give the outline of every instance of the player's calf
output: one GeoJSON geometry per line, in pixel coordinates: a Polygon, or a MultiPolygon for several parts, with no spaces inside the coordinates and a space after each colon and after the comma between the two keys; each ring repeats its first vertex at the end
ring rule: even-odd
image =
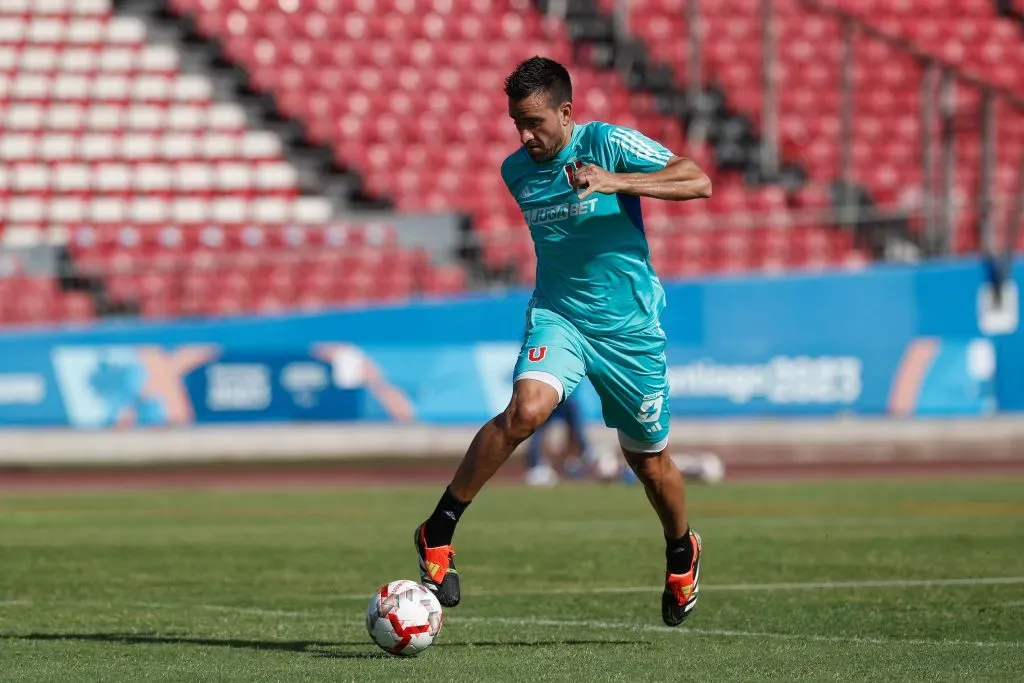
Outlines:
{"type": "Polygon", "coordinates": [[[453,478],[430,517],[417,528],[414,539],[419,560],[421,583],[435,593],[442,606],[451,607],[459,603],[461,597],[459,576],[454,561],[453,536],[459,519],[478,492],[508,458],[518,445],[532,434],[548,417],[559,399],[556,390],[541,382],[527,380],[516,383],[512,400],[506,411],[486,424],[475,437],[453,478]]]}
{"type": "Polygon", "coordinates": [[[640,452],[624,449],[623,454],[628,464],[644,487],[648,498],[662,524],[666,538],[675,539],[681,538],[688,528],[685,507],[684,480],[665,448],[657,452],[640,452]]]}
{"type": "Polygon", "coordinates": [[[699,562],[701,549],[699,535],[690,531],[685,512],[684,480],[664,447],[660,451],[646,453],[624,449],[625,458],[645,488],[648,498],[661,520],[666,541],[666,580],[662,598],[662,613],[664,624],[677,627],[689,615],[697,600],[699,591],[699,562]]]}

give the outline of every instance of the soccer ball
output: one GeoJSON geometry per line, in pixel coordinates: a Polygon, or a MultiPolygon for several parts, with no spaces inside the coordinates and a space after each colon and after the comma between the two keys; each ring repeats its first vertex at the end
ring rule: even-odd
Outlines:
{"type": "Polygon", "coordinates": [[[373,595],[368,606],[366,626],[371,639],[384,650],[395,656],[411,656],[420,653],[432,644],[440,631],[443,621],[441,605],[431,591],[418,583],[408,580],[399,580],[388,583],[373,595]]]}

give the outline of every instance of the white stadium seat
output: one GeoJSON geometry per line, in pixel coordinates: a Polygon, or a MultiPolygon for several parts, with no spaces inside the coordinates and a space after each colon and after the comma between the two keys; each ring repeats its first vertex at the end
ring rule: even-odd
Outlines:
{"type": "Polygon", "coordinates": [[[134,189],[144,192],[165,192],[173,189],[173,170],[167,166],[162,164],[143,164],[136,167],[134,175],[134,189]]]}
{"type": "Polygon", "coordinates": [[[128,219],[136,223],[147,224],[163,222],[167,220],[169,214],[168,205],[165,200],[156,198],[137,198],[131,203],[128,219]]]}
{"type": "Polygon", "coordinates": [[[40,192],[45,190],[49,187],[50,181],[50,176],[49,169],[46,165],[38,164],[20,164],[13,167],[13,182],[12,186],[14,190],[25,193],[40,192]]]}
{"type": "Polygon", "coordinates": [[[134,78],[132,92],[132,99],[136,101],[165,101],[169,99],[172,85],[172,79],[161,75],[148,75],[146,78],[134,78]]]}
{"type": "Polygon", "coordinates": [[[174,133],[162,136],[160,140],[160,153],[163,158],[176,160],[183,159],[190,159],[195,158],[197,145],[195,135],[189,134],[174,133]]]}
{"type": "Polygon", "coordinates": [[[227,191],[234,191],[246,189],[252,186],[251,171],[249,165],[240,163],[222,163],[217,166],[217,184],[220,189],[227,191]]]}
{"type": "Polygon", "coordinates": [[[128,109],[126,120],[126,127],[132,130],[151,131],[158,131],[164,129],[167,124],[166,118],[168,113],[165,108],[143,104],[136,104],[128,109]]]}
{"type": "Polygon", "coordinates": [[[50,161],[64,160],[72,158],[76,155],[79,144],[78,139],[72,135],[47,133],[47,135],[41,137],[38,153],[40,158],[50,161]]]}
{"type": "Polygon", "coordinates": [[[91,97],[98,100],[122,100],[127,99],[131,90],[131,81],[126,77],[119,75],[102,75],[95,78],[92,84],[91,93],[91,97]]]}
{"type": "Polygon", "coordinates": [[[179,223],[195,223],[207,221],[208,211],[208,202],[196,199],[188,198],[178,198],[173,204],[171,214],[171,219],[179,223]]]}
{"type": "Polygon", "coordinates": [[[272,133],[264,131],[253,131],[245,134],[242,140],[242,145],[241,152],[243,157],[253,159],[273,157],[279,157],[282,151],[280,139],[272,133]]]}
{"type": "Polygon", "coordinates": [[[176,79],[173,86],[173,96],[175,100],[182,101],[208,101],[212,96],[212,85],[209,79],[198,75],[183,75],[176,79]]]}
{"type": "Polygon", "coordinates": [[[138,56],[138,68],[144,71],[160,72],[173,71],[177,69],[179,65],[179,59],[178,54],[172,47],[163,45],[146,45],[138,56]]]}
{"type": "Polygon", "coordinates": [[[201,138],[202,156],[208,159],[213,160],[238,157],[240,141],[239,137],[235,135],[225,134],[209,134],[201,138]]]}
{"type": "Polygon", "coordinates": [[[199,107],[177,104],[168,108],[168,113],[167,128],[174,130],[194,130],[203,127],[203,112],[199,107]]]}
{"type": "Polygon", "coordinates": [[[91,220],[102,223],[119,222],[123,221],[126,217],[127,209],[123,200],[116,198],[100,198],[93,198],[90,204],[89,213],[91,220]]]}
{"type": "Polygon", "coordinates": [[[320,224],[324,223],[330,219],[332,214],[332,209],[330,201],[321,197],[300,197],[292,203],[293,211],[291,220],[305,224],[320,224]]]}
{"type": "MultiPolygon", "coordinates": [[[[103,41],[105,26],[103,22],[91,19],[72,19],[67,26],[67,34],[65,39],[69,42],[74,44],[89,45],[99,44],[103,41]]],[[[64,22],[59,22],[62,26],[64,22]]]]}
{"type": "Polygon", "coordinates": [[[76,130],[82,128],[86,120],[85,113],[81,105],[74,103],[51,104],[51,105],[46,113],[45,122],[46,127],[50,130],[76,130]]]}
{"type": "Polygon", "coordinates": [[[90,79],[83,75],[75,73],[68,73],[57,77],[54,82],[52,91],[54,98],[62,100],[85,100],[89,97],[90,83],[90,79]]]}
{"type": "Polygon", "coordinates": [[[85,165],[73,164],[62,164],[56,166],[53,176],[55,190],[66,193],[85,192],[90,188],[90,176],[89,167],[85,165]]]}
{"type": "Polygon", "coordinates": [[[123,130],[125,126],[123,121],[125,110],[121,107],[104,104],[98,104],[91,107],[88,111],[88,127],[93,130],[101,131],[105,130],[113,132],[117,132],[123,130]]]}
{"type": "Polygon", "coordinates": [[[105,72],[118,72],[131,71],[135,69],[139,56],[137,51],[129,48],[119,47],[102,49],[99,54],[98,70],[105,72]]]}
{"type": "Polygon", "coordinates": [[[39,199],[27,197],[14,197],[7,202],[6,220],[10,222],[39,222],[44,220],[46,203],[45,201],[39,199]]]}
{"type": "Polygon", "coordinates": [[[68,48],[61,53],[60,60],[60,69],[65,72],[90,72],[96,70],[96,63],[98,59],[98,53],[93,50],[81,48],[68,48]]]}
{"type": "Polygon", "coordinates": [[[131,187],[133,174],[130,166],[118,163],[104,163],[96,166],[93,174],[94,180],[93,187],[101,191],[114,192],[122,192],[131,187]]]}
{"type": "Polygon", "coordinates": [[[257,181],[257,187],[261,189],[281,189],[291,187],[295,187],[297,183],[297,173],[292,165],[285,163],[270,163],[258,165],[256,173],[257,181]]]}
{"type": "Polygon", "coordinates": [[[141,19],[134,17],[126,17],[118,16],[113,18],[106,26],[106,39],[112,43],[129,44],[140,44],[145,41],[146,35],[146,28],[144,23],[141,19]]]}
{"type": "Polygon", "coordinates": [[[122,136],[119,142],[118,157],[126,159],[145,160],[155,158],[159,155],[159,142],[161,139],[160,135],[147,133],[129,133],[122,136]]]}
{"type": "Polygon", "coordinates": [[[12,98],[26,100],[41,100],[45,99],[50,95],[52,79],[48,76],[29,72],[22,72],[14,82],[10,93],[12,98]]]}
{"type": "Polygon", "coordinates": [[[65,40],[71,39],[68,23],[61,19],[38,18],[25,26],[22,36],[28,44],[58,44],[65,40]]]}
{"type": "Polygon", "coordinates": [[[267,223],[283,223],[291,218],[291,212],[289,203],[277,198],[261,198],[252,202],[250,210],[250,220],[267,223]]]}
{"type": "Polygon", "coordinates": [[[109,13],[111,10],[111,4],[109,0],[68,0],[69,8],[74,14],[81,15],[88,15],[93,14],[100,15],[109,13]]]}
{"type": "Polygon", "coordinates": [[[49,212],[49,221],[59,223],[74,223],[84,220],[88,212],[88,205],[86,201],[77,197],[68,197],[52,201],[48,204],[49,212]]]}
{"type": "Polygon", "coordinates": [[[242,108],[233,104],[218,103],[214,105],[207,110],[207,127],[215,129],[241,130],[245,125],[246,121],[245,114],[242,108]]]}
{"type": "Polygon", "coordinates": [[[179,190],[187,194],[196,191],[206,191],[214,186],[214,175],[212,170],[208,164],[186,163],[178,166],[175,173],[174,186],[179,190]]]}
{"type": "Polygon", "coordinates": [[[59,52],[51,46],[38,46],[24,49],[21,54],[21,58],[18,68],[24,71],[47,71],[55,69],[59,63],[59,52]]]}
{"type": "Polygon", "coordinates": [[[106,159],[114,157],[116,153],[116,139],[113,135],[99,134],[93,134],[83,137],[79,148],[82,158],[94,160],[106,159]]]}
{"type": "Polygon", "coordinates": [[[224,198],[218,200],[213,203],[210,219],[219,222],[229,224],[233,224],[243,222],[247,218],[249,200],[228,198],[224,198]]]}
{"type": "Polygon", "coordinates": [[[0,161],[10,161],[32,159],[36,156],[35,139],[31,136],[14,134],[9,133],[0,133],[0,161]]]}

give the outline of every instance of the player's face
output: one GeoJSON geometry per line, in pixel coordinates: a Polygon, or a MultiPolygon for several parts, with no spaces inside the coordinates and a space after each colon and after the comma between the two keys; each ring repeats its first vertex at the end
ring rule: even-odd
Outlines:
{"type": "Polygon", "coordinates": [[[509,100],[509,114],[514,122],[519,133],[521,143],[534,161],[546,161],[554,158],[563,147],[568,139],[570,129],[572,107],[571,103],[552,104],[546,93],[538,93],[518,101],[509,100]]]}

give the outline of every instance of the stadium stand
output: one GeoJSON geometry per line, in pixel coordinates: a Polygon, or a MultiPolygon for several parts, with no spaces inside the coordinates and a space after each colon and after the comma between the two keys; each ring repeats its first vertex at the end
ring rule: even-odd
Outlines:
{"type": "MultiPolygon", "coordinates": [[[[267,97],[277,115],[300,124],[304,143],[329,149],[333,167],[357,170],[363,190],[402,213],[453,211],[471,215],[487,271],[530,283],[535,265],[527,230],[496,169],[518,142],[506,115],[501,80],[524,55],[546,54],[571,66],[581,120],[603,119],[639,128],[709,169],[716,183],[712,202],[644,203],[655,265],[664,276],[862,264],[871,257],[851,232],[797,213],[825,209],[835,202],[839,143],[840,22],[795,0],[778,0],[783,175],[758,178],[756,158],[762,93],[758,0],[726,0],[701,6],[711,40],[702,41],[714,121],[706,143],[685,139],[691,104],[684,99],[685,26],[682,0],[634,0],[630,25],[641,52],[677,68],[659,70],[642,58],[639,70],[621,72],[600,48],[618,44],[608,16],[612,0],[570,0],[564,19],[553,19],[527,0],[170,0],[168,21],[186,22],[228,62],[244,71],[248,88],[267,97]]],[[[111,0],[9,0],[0,6],[0,97],[4,129],[0,139],[0,218],[6,246],[67,241],[71,273],[57,279],[17,274],[2,287],[26,293],[0,305],[0,317],[7,322],[86,318],[131,310],[134,302],[149,316],[199,315],[402,298],[417,292],[445,294],[467,288],[467,273],[457,265],[434,265],[424,252],[403,247],[389,221],[335,220],[327,193],[307,191],[279,134],[254,124],[230,93],[218,92],[214,77],[183,68],[178,46],[148,40],[145,19],[113,13],[111,0]]],[[[920,64],[877,41],[860,36],[857,43],[854,172],[874,203],[920,209],[920,64]]],[[[922,23],[909,21],[908,2],[844,0],[845,8],[948,58],[960,44],[959,64],[969,71],[997,65],[999,83],[1019,88],[1022,39],[991,0],[960,0],[922,23]]],[[[964,228],[957,231],[959,250],[977,248],[976,231],[970,228],[977,179],[978,136],[958,137],[958,158],[969,160],[957,178],[964,228]]],[[[1024,141],[1024,124],[1001,128],[997,193],[1009,194],[1024,141]]],[[[963,111],[977,104],[976,93],[959,91],[963,111]]]]}
{"type": "Polygon", "coordinates": [[[272,132],[249,129],[241,107],[213,100],[212,82],[203,75],[181,73],[175,48],[146,43],[146,26],[139,18],[112,15],[109,0],[10,0],[0,5],[0,100],[3,130],[0,140],[0,219],[7,248],[48,239],[66,240],[77,271],[81,291],[62,291],[60,279],[23,276],[3,280],[4,291],[19,294],[4,298],[0,311],[5,322],[36,322],[54,319],[87,319],[106,303],[128,301],[140,294],[142,314],[154,316],[201,314],[320,305],[327,302],[398,298],[418,289],[445,293],[462,289],[464,277],[459,270],[433,268],[422,254],[396,249],[394,231],[388,224],[331,222],[331,206],[324,198],[300,196],[295,170],[282,156],[280,139],[272,132]]]}
{"type": "MultiPolygon", "coordinates": [[[[360,167],[372,192],[394,196],[398,210],[462,210],[472,215],[484,246],[484,261],[493,269],[515,266],[524,282],[530,282],[535,265],[532,248],[517,208],[496,172],[502,160],[518,143],[507,117],[501,86],[504,77],[524,55],[543,54],[572,65],[577,103],[583,119],[605,119],[637,127],[710,168],[715,164],[707,149],[685,144],[678,117],[659,112],[651,93],[631,91],[616,72],[598,69],[577,55],[564,22],[543,17],[532,5],[494,0],[385,0],[352,5],[329,0],[291,6],[230,0],[174,0],[175,10],[195,17],[200,33],[222,40],[227,55],[250,71],[255,86],[274,93],[283,112],[304,122],[312,140],[333,146],[339,163],[360,167]]],[[[779,186],[745,187],[741,175],[717,173],[715,202],[684,205],[650,202],[645,208],[657,268],[668,276],[705,272],[835,263],[848,259],[852,249],[845,234],[807,225],[784,236],[771,227],[786,223],[790,202],[779,186]],[[706,230],[716,222],[710,212],[760,211],[765,224],[740,230],[706,230]]]]}
{"type": "MultiPolygon", "coordinates": [[[[925,71],[920,61],[873,36],[859,35],[854,44],[853,175],[866,188],[874,204],[921,211],[921,84],[925,71]]],[[[779,104],[782,155],[808,171],[810,188],[819,188],[840,176],[842,21],[798,0],[776,0],[779,104]]],[[[908,47],[939,57],[984,81],[1020,93],[1024,84],[1024,41],[1013,23],[997,17],[991,0],[962,0],[932,4],[926,18],[920,17],[920,3],[904,0],[843,0],[820,5],[844,9],[887,35],[904,39],[908,47]]],[[[723,0],[700,5],[704,32],[710,39],[703,41],[702,57],[708,80],[721,87],[732,105],[759,120],[764,95],[762,80],[763,31],[760,0],[723,0]]],[[[977,250],[977,232],[972,224],[979,181],[978,91],[960,88],[957,95],[958,122],[957,251],[977,250]]],[[[630,27],[647,43],[654,58],[680,66],[687,61],[685,0],[633,0],[630,4],[630,27]]],[[[1024,115],[1005,110],[998,154],[995,195],[1008,198],[1015,184],[1017,163],[1024,148],[1024,115]]],[[[611,11],[615,0],[601,0],[605,9],[611,11]]],[[[1004,213],[1010,209],[1008,200],[999,206],[1004,213]]],[[[675,70],[681,80],[685,70],[675,70]]]]}

